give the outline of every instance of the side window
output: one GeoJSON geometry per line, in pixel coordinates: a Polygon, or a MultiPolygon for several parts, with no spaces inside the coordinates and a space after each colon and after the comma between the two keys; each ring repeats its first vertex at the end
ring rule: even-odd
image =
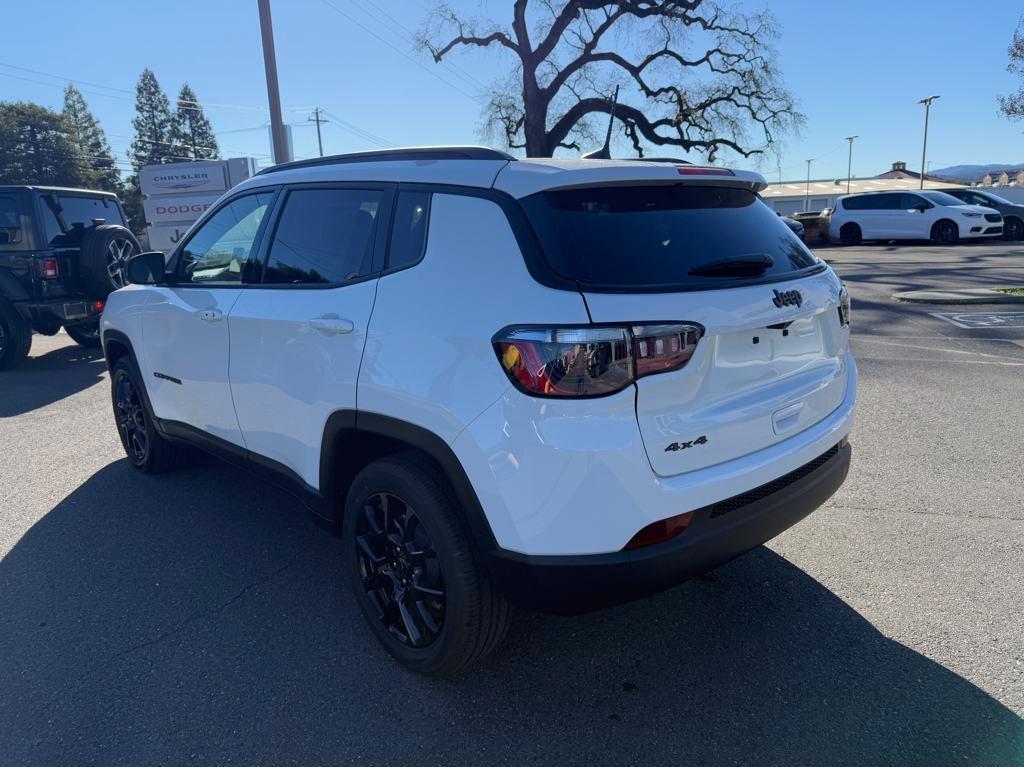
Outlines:
{"type": "Polygon", "coordinates": [[[423,258],[426,246],[431,194],[423,192],[402,192],[399,196],[395,211],[387,264],[388,270],[396,270],[415,265],[423,258]]]}
{"type": "Polygon", "coordinates": [[[341,284],[372,273],[376,224],[385,192],[377,190],[343,189],[313,189],[293,191],[289,194],[274,235],[263,280],[263,284],[341,284]]]}
{"type": "Polygon", "coordinates": [[[23,235],[21,225],[21,212],[18,197],[11,194],[0,195],[0,247],[11,245],[17,245],[23,243],[23,235]]]}
{"type": "Polygon", "coordinates": [[[222,207],[193,234],[183,248],[179,260],[177,274],[179,282],[209,285],[240,283],[246,266],[254,255],[254,248],[258,232],[273,197],[273,193],[265,192],[240,197],[222,207]]]}
{"type": "Polygon", "coordinates": [[[932,206],[922,198],[913,194],[905,193],[901,195],[901,201],[898,207],[902,210],[911,210],[918,207],[928,208],[932,206]]]}
{"type": "Polygon", "coordinates": [[[872,202],[871,209],[878,210],[887,210],[889,211],[901,209],[902,199],[903,195],[896,193],[887,193],[885,194],[872,195],[872,202]]]}
{"type": "Polygon", "coordinates": [[[994,203],[983,196],[975,193],[967,193],[965,201],[971,204],[989,207],[994,207],[994,203]]]}
{"type": "Polygon", "coordinates": [[[868,209],[870,201],[870,197],[864,196],[860,196],[856,197],[851,197],[843,200],[843,206],[845,210],[863,210],[868,209]]]}

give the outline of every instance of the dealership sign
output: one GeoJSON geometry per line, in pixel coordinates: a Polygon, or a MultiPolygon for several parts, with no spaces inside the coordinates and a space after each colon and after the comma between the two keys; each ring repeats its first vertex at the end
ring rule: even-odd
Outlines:
{"type": "Polygon", "coordinates": [[[147,198],[143,204],[147,222],[151,225],[158,225],[177,222],[191,223],[200,217],[221,195],[215,193],[198,195],[170,195],[147,198]]]}
{"type": "Polygon", "coordinates": [[[211,161],[145,166],[139,173],[141,192],[147,196],[187,192],[223,192],[228,188],[224,165],[222,161],[211,161]]]}
{"type": "Polygon", "coordinates": [[[254,158],[233,158],[228,160],[202,161],[144,166],[139,173],[150,248],[168,253],[172,251],[194,222],[204,214],[226,191],[252,175],[256,169],[254,158]]]}

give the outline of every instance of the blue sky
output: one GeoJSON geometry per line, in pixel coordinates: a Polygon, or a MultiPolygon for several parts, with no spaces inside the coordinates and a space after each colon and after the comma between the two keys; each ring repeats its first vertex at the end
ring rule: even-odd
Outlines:
{"type": "MultiPolygon", "coordinates": [[[[928,154],[934,168],[963,163],[1024,162],[1024,123],[1012,123],[998,116],[996,95],[1014,90],[1015,80],[1006,70],[1006,47],[1024,6],[996,0],[978,8],[947,0],[926,3],[861,0],[855,3],[790,2],[777,0],[771,6],[783,32],[777,46],[786,83],[797,96],[808,123],[799,135],[788,138],[780,161],[763,161],[759,168],[771,180],[803,178],[806,158],[814,158],[813,178],[846,177],[846,135],[859,134],[854,151],[854,175],[875,175],[899,159],[915,170],[920,164],[923,108],[915,102],[926,95],[941,94],[932,111],[928,154]]],[[[256,0],[176,0],[172,3],[102,0],[85,13],[79,1],[5,3],[3,44],[0,48],[0,100],[29,100],[60,108],[62,87],[69,77],[79,85],[121,160],[130,141],[134,84],[142,67],[151,67],[170,96],[187,80],[207,109],[225,156],[252,154],[269,163],[266,100],[256,0]]],[[[317,104],[329,111],[331,122],[324,127],[325,152],[334,153],[394,145],[480,143],[481,94],[512,65],[508,54],[498,49],[463,53],[452,59],[458,68],[438,66],[412,46],[411,36],[433,5],[433,0],[273,0],[273,14],[285,120],[292,123],[296,156],[316,154],[315,131],[306,119],[317,104]]],[[[451,0],[470,14],[508,21],[512,0],[451,0]]],[[[758,2],[739,2],[741,8],[761,8],[758,2]]],[[[739,161],[737,165],[756,168],[756,161],[739,161]]]]}

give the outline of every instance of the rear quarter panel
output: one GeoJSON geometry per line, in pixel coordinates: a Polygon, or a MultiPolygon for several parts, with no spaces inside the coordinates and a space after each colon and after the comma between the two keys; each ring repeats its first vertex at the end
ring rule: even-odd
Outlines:
{"type": "Polygon", "coordinates": [[[491,337],[502,328],[514,324],[586,324],[589,319],[580,293],[550,289],[534,281],[527,269],[517,241],[502,208],[492,200],[474,196],[434,194],[425,255],[419,265],[380,278],[359,377],[357,404],[359,410],[384,414],[420,426],[451,443],[465,427],[511,386],[492,349],[491,337]]]}

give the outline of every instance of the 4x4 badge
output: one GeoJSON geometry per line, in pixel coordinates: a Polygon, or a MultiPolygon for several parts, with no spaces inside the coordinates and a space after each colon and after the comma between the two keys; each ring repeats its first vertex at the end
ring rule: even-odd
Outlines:
{"type": "Polygon", "coordinates": [[[777,288],[774,292],[774,297],[773,302],[777,308],[781,308],[788,305],[794,305],[798,307],[802,305],[802,295],[799,290],[793,290],[780,292],[777,288]]]}
{"type": "Polygon", "coordinates": [[[703,445],[708,443],[708,439],[706,435],[702,435],[690,441],[672,443],[665,448],[665,452],[673,452],[693,447],[699,445],[703,445]]]}

